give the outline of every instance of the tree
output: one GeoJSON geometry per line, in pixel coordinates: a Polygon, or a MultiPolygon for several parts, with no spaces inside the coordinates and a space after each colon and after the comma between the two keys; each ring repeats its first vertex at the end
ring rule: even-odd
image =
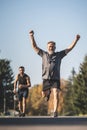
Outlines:
{"type": "Polygon", "coordinates": [[[72,79],[70,78],[67,82],[66,88],[66,92],[64,96],[64,115],[69,115],[67,116],[71,115],[69,116],[75,115],[75,111],[74,108],[75,110],[74,101],[74,96],[75,98],[74,92],[74,88],[72,83],[72,79]]]}
{"type": "Polygon", "coordinates": [[[46,103],[42,97],[41,98],[42,85],[35,85],[30,89],[29,96],[27,102],[27,111],[28,115],[47,115],[47,101],[46,103]]]}
{"type": "MultiPolygon", "coordinates": [[[[86,55],[82,64],[80,64],[78,75],[77,73],[74,77],[72,72],[72,77],[71,80],[68,81],[67,87],[67,91],[65,97],[65,103],[64,101],[65,107],[65,112],[68,113],[70,114],[68,115],[76,115],[83,114],[81,115],[86,114],[87,114],[87,57],[86,55]]],[[[73,72],[75,71],[71,71],[73,72]]]]}
{"type": "Polygon", "coordinates": [[[6,103],[7,101],[6,105],[6,109],[7,108],[12,106],[13,98],[12,94],[13,86],[12,84],[13,78],[14,77],[13,74],[10,64],[10,61],[6,59],[0,59],[0,111],[3,111],[4,102],[4,98],[6,98],[6,103]],[[11,103],[9,102],[12,101],[11,103]]]}
{"type": "Polygon", "coordinates": [[[79,73],[75,79],[74,82],[74,84],[75,96],[76,94],[75,98],[75,102],[74,102],[76,109],[77,114],[87,114],[87,56],[85,56],[84,61],[81,65],[80,63],[80,68],[79,73]]]}

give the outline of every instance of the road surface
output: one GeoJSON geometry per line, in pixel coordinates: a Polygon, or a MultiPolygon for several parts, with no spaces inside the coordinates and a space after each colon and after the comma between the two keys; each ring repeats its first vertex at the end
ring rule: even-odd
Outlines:
{"type": "Polygon", "coordinates": [[[47,129],[52,130],[60,130],[58,129],[63,130],[87,130],[87,117],[57,117],[59,118],[46,117],[36,116],[38,117],[31,116],[33,117],[25,117],[23,118],[19,117],[21,118],[17,117],[18,118],[6,117],[0,118],[0,130],[49,130],[47,129]]]}

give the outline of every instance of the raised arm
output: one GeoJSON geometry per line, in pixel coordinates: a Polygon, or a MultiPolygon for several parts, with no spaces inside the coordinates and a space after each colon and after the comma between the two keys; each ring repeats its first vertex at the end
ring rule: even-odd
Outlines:
{"type": "Polygon", "coordinates": [[[39,47],[38,47],[34,38],[34,31],[32,29],[29,33],[30,38],[33,49],[38,53],[39,51],[39,47]]]}
{"type": "Polygon", "coordinates": [[[74,40],[66,50],[66,54],[72,50],[77,43],[80,38],[80,35],[76,35],[76,38],[74,40]]]}

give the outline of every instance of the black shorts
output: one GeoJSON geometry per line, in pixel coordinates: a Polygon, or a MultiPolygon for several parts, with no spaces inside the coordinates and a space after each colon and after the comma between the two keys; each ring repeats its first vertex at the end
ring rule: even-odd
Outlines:
{"type": "Polygon", "coordinates": [[[45,91],[49,89],[54,88],[60,89],[60,80],[50,80],[46,79],[48,80],[43,80],[43,91],[45,91]]]}
{"type": "Polygon", "coordinates": [[[18,92],[18,97],[19,101],[22,101],[23,96],[25,98],[29,97],[28,96],[28,89],[19,89],[18,92]]]}

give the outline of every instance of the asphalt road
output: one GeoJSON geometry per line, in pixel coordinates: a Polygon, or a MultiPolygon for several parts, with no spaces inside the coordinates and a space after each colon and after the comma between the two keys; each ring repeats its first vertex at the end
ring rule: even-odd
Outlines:
{"type": "Polygon", "coordinates": [[[56,118],[48,117],[41,117],[37,116],[39,117],[27,117],[21,118],[17,117],[17,118],[8,117],[0,118],[0,130],[49,130],[47,129],[51,130],[55,130],[53,129],[58,130],[58,129],[63,130],[87,130],[87,117],[60,117],[56,118]]]}

